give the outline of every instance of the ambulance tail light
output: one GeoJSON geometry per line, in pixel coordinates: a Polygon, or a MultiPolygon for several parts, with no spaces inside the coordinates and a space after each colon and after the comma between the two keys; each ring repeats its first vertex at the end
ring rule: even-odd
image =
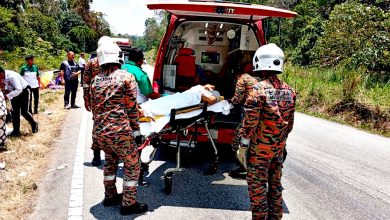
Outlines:
{"type": "Polygon", "coordinates": [[[153,90],[155,93],[159,93],[159,86],[157,82],[155,81],[154,81],[152,86],[153,90]]]}

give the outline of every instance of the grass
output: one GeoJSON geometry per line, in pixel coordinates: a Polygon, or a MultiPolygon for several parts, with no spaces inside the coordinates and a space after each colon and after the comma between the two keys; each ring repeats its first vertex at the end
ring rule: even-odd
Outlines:
{"type": "Polygon", "coordinates": [[[8,138],[6,144],[8,151],[0,153],[0,162],[5,162],[6,166],[5,170],[0,170],[0,219],[24,219],[27,214],[31,213],[33,208],[31,204],[33,199],[37,194],[38,182],[45,174],[49,160],[53,141],[60,132],[65,117],[66,111],[62,109],[63,103],[63,90],[54,91],[48,90],[41,91],[39,114],[33,116],[40,124],[38,133],[32,135],[30,125],[22,118],[21,130],[22,136],[18,138],[8,138]]]}
{"type": "Polygon", "coordinates": [[[363,72],[340,69],[305,68],[287,65],[282,78],[292,86],[294,87],[298,95],[297,110],[309,114],[346,124],[351,125],[364,130],[390,137],[390,84],[383,84],[367,85],[367,78],[363,72]]]}

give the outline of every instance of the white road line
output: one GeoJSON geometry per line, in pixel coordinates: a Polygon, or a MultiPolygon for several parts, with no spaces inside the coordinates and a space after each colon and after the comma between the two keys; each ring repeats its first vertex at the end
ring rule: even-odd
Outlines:
{"type": "Polygon", "coordinates": [[[68,220],[79,220],[83,219],[83,189],[84,167],[84,160],[85,146],[86,142],[85,140],[87,128],[87,111],[82,110],[82,115],[77,145],[75,156],[73,171],[70,197],[69,201],[68,214],[68,220]]]}

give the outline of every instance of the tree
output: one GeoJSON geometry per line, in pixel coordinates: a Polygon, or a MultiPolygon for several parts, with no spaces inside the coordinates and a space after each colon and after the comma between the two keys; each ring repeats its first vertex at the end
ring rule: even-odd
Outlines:
{"type": "MultiPolygon", "coordinates": [[[[362,66],[372,71],[384,71],[389,73],[390,67],[390,13],[375,6],[368,6],[364,4],[353,2],[348,2],[336,6],[332,12],[329,21],[326,22],[323,36],[320,37],[314,51],[317,57],[317,63],[328,66],[335,66],[341,63],[345,63],[349,66],[358,67],[362,66]]],[[[389,74],[383,74],[388,77],[382,78],[385,80],[390,78],[389,74]]]]}
{"type": "Polygon", "coordinates": [[[87,24],[91,18],[90,17],[90,3],[94,2],[91,0],[66,0],[68,1],[68,5],[70,9],[81,17],[87,24]]]}
{"type": "Polygon", "coordinates": [[[68,34],[74,26],[75,27],[80,26],[84,26],[85,24],[85,23],[82,18],[78,15],[72,12],[63,12],[60,17],[59,22],[60,32],[65,35],[69,35],[68,34]]]}
{"type": "Polygon", "coordinates": [[[321,35],[323,30],[323,23],[325,20],[322,16],[320,9],[319,1],[315,0],[309,0],[299,4],[294,7],[294,10],[299,14],[296,18],[287,20],[283,20],[282,28],[283,34],[284,43],[282,46],[286,48],[291,51],[293,62],[302,65],[308,65],[312,63],[313,57],[311,51],[315,45],[318,39],[321,35]]]}
{"type": "Polygon", "coordinates": [[[24,42],[32,43],[36,40],[37,36],[45,41],[53,42],[51,43],[57,44],[56,40],[58,35],[60,34],[56,20],[52,17],[47,16],[42,14],[37,8],[33,7],[31,8],[27,8],[27,10],[19,16],[18,20],[19,22],[21,33],[23,36],[24,42]]]}
{"type": "Polygon", "coordinates": [[[147,20],[146,18],[145,24],[144,41],[146,45],[146,50],[149,50],[153,48],[157,48],[161,40],[160,28],[156,18],[148,18],[147,20]]]}
{"type": "Polygon", "coordinates": [[[18,38],[17,39],[18,30],[17,26],[11,21],[14,19],[14,10],[8,9],[5,8],[0,6],[0,28],[1,26],[0,30],[0,50],[8,50],[13,49],[14,45],[19,45],[18,38]]]}
{"type": "Polygon", "coordinates": [[[30,0],[29,8],[36,8],[43,14],[50,17],[58,19],[61,14],[63,10],[63,8],[62,8],[65,3],[66,6],[66,2],[63,1],[65,0],[57,0],[53,1],[41,0],[30,0]]]}
{"type": "Polygon", "coordinates": [[[21,9],[26,7],[26,2],[23,0],[4,0],[0,1],[0,6],[11,9],[15,10],[20,11],[21,9]]]}
{"type": "Polygon", "coordinates": [[[92,41],[95,35],[95,34],[90,28],[85,25],[83,26],[77,26],[72,28],[68,34],[69,34],[71,41],[76,43],[78,44],[78,48],[82,49],[82,51],[85,51],[86,49],[86,42],[92,41]]]}

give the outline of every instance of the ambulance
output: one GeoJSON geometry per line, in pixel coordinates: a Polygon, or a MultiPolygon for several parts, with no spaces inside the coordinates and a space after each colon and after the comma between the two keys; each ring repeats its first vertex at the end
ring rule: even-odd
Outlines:
{"type": "MultiPolygon", "coordinates": [[[[157,1],[148,3],[147,7],[151,10],[165,10],[168,14],[169,21],[164,35],[161,41],[156,59],[153,80],[154,90],[163,93],[181,92],[197,84],[213,84],[225,99],[233,98],[237,76],[244,71],[246,66],[250,66],[255,51],[262,45],[267,44],[263,19],[272,17],[283,18],[293,18],[298,14],[294,12],[267,6],[244,3],[237,3],[217,1],[193,0],[172,0],[170,1],[157,1]]],[[[212,119],[212,129],[213,139],[219,144],[231,144],[233,133],[241,119],[239,109],[234,109],[229,116],[217,115],[212,119]]],[[[205,135],[203,141],[208,141],[205,135]]]]}

